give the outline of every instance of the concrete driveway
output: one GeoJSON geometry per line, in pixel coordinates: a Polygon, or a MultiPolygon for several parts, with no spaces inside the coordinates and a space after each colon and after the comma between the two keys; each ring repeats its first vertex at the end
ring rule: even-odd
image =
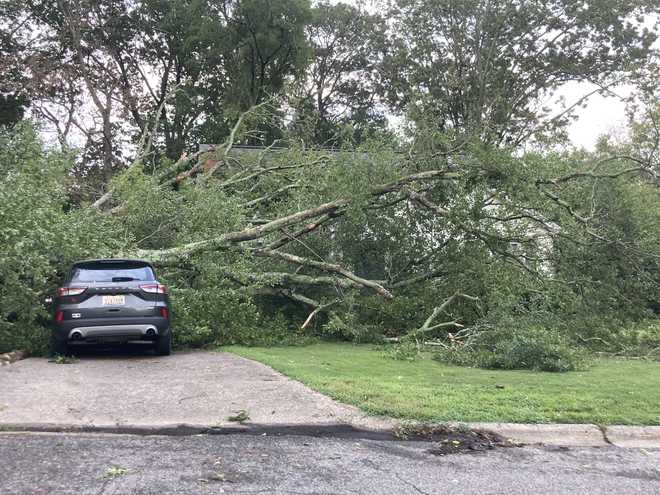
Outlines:
{"type": "Polygon", "coordinates": [[[71,364],[57,364],[43,358],[30,358],[0,368],[0,429],[11,424],[46,424],[51,426],[108,427],[127,425],[173,425],[181,423],[210,426],[237,425],[228,419],[243,409],[249,416],[249,423],[273,425],[297,424],[316,425],[361,423],[365,418],[357,409],[339,404],[261,364],[228,353],[214,352],[180,352],[168,357],[157,357],[140,353],[117,355],[83,355],[71,364]]]}

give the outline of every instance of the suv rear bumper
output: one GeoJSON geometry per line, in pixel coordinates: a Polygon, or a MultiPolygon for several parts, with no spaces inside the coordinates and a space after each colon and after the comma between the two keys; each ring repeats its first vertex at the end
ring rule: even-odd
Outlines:
{"type": "Polygon", "coordinates": [[[83,340],[101,337],[120,336],[140,338],[147,337],[154,337],[158,336],[158,331],[156,325],[143,324],[138,325],[112,325],[96,326],[76,327],[69,331],[68,340],[83,340]]]}
{"type": "Polygon", "coordinates": [[[167,335],[170,331],[168,319],[161,317],[145,317],[141,318],[131,318],[72,320],[68,320],[54,325],[54,334],[57,339],[64,342],[84,342],[111,341],[124,342],[134,340],[153,340],[160,336],[167,335]]]}

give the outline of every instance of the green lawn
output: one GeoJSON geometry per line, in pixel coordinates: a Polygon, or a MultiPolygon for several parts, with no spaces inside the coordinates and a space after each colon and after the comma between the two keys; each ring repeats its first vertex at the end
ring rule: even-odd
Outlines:
{"type": "Polygon", "coordinates": [[[602,359],[586,372],[552,373],[521,371],[498,371],[457,367],[442,364],[427,358],[411,362],[390,359],[371,346],[328,343],[322,343],[301,347],[252,348],[233,346],[222,349],[264,363],[339,401],[357,406],[371,414],[419,420],[477,422],[578,423],[660,425],[660,362],[602,359]]]}

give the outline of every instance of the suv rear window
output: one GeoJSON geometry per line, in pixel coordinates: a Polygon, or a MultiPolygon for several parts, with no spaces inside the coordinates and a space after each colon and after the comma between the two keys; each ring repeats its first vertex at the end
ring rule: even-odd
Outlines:
{"type": "Polygon", "coordinates": [[[71,273],[70,280],[73,283],[79,283],[125,281],[155,281],[155,275],[150,266],[142,264],[128,263],[99,263],[74,266],[71,273]]]}

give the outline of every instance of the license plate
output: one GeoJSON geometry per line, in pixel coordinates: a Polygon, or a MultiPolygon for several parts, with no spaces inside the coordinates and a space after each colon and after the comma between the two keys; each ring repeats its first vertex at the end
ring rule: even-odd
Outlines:
{"type": "Polygon", "coordinates": [[[125,303],[125,295],[107,295],[102,297],[102,304],[105,305],[124,305],[125,303]]]}

